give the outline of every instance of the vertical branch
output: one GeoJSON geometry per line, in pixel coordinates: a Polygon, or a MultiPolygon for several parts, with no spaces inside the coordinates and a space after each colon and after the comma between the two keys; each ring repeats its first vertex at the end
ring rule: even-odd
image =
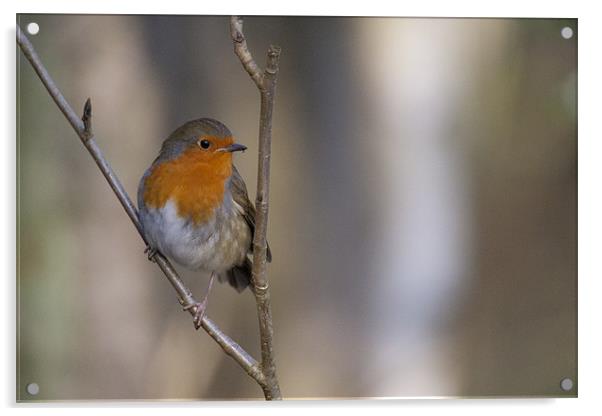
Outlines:
{"type": "Polygon", "coordinates": [[[269,282],[267,276],[267,225],[268,221],[272,120],[274,104],[274,96],[277,78],[280,53],[280,48],[276,46],[270,46],[268,50],[266,69],[262,73],[248,49],[243,31],[243,21],[241,17],[232,16],[230,20],[230,29],[235,52],[243,66],[257,86],[261,97],[259,136],[258,175],[257,182],[255,231],[253,243],[253,267],[252,271],[254,291],[257,306],[260,334],[262,360],[261,364],[266,383],[263,389],[266,400],[281,399],[281,394],[276,372],[273,342],[273,326],[270,297],[269,282]]]}

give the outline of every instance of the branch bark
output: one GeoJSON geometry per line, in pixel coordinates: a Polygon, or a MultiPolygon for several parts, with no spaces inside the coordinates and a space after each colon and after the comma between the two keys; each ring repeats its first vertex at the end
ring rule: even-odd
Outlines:
{"type": "Polygon", "coordinates": [[[243,19],[238,16],[232,16],[230,20],[230,30],[235,52],[244,68],[258,87],[261,96],[259,138],[258,174],[256,200],[256,222],[253,246],[253,267],[252,271],[254,291],[257,305],[262,355],[261,366],[267,382],[263,387],[265,398],[269,400],[282,398],[277,377],[273,343],[273,326],[270,297],[269,282],[267,276],[267,231],[269,200],[269,184],[271,149],[272,119],[274,104],[274,97],[279,66],[280,48],[272,45],[268,48],[266,68],[263,72],[255,62],[247,46],[243,30],[243,19]]]}
{"type": "MultiPolygon", "coordinates": [[[[78,117],[50,76],[31,43],[17,24],[16,32],[18,44],[52,98],[73,128],[94,160],[142,238],[146,242],[138,216],[137,210],[121,183],[97,145],[92,132],[92,110],[90,98],[85,104],[82,120],[78,117]]],[[[239,345],[224,333],[220,329],[216,324],[205,315],[201,322],[202,328],[216,341],[226,354],[233,358],[265,391],[268,382],[261,365],[239,345]]],[[[177,293],[181,306],[195,305],[197,302],[190,291],[185,285],[169,261],[158,252],[153,259],[162,271],[177,293]]],[[[191,307],[187,309],[193,317],[197,308],[191,307]]]]}

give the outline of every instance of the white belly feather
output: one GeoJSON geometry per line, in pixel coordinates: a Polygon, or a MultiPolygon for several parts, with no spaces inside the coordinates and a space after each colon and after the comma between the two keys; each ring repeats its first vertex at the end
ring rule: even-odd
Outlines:
{"type": "Polygon", "coordinates": [[[217,209],[212,218],[201,226],[197,226],[189,219],[178,217],[176,204],[170,199],[161,209],[147,208],[141,218],[145,232],[150,244],[160,250],[163,254],[189,269],[220,273],[229,270],[232,266],[241,264],[247,255],[251,242],[250,230],[244,219],[240,214],[240,207],[228,196],[230,200],[221,207],[217,209]]]}

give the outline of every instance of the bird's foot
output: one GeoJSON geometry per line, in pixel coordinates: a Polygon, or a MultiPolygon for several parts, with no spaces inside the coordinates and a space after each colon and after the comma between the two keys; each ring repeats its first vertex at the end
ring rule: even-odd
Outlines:
{"type": "Polygon", "coordinates": [[[193,316],[193,323],[196,330],[197,330],[201,327],[201,323],[204,316],[206,312],[207,304],[207,297],[201,302],[196,302],[186,306],[184,308],[185,311],[190,311],[193,316]]]}
{"type": "Polygon", "coordinates": [[[156,248],[152,248],[151,246],[147,246],[144,252],[148,256],[148,260],[152,262],[156,262],[155,258],[154,258],[158,251],[156,248]]]}
{"type": "Polygon", "coordinates": [[[212,273],[210,278],[208,287],[205,296],[201,302],[195,302],[184,306],[184,310],[190,312],[193,316],[193,321],[194,327],[198,330],[201,326],[202,320],[205,314],[207,306],[208,297],[212,287],[215,275],[215,273],[212,273]]]}

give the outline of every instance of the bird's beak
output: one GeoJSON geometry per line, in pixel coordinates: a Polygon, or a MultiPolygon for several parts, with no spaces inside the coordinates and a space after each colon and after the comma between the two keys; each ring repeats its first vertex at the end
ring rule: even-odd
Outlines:
{"type": "Polygon", "coordinates": [[[219,149],[219,151],[224,152],[229,152],[244,151],[248,148],[242,144],[234,143],[229,146],[221,149],[219,149]]]}

